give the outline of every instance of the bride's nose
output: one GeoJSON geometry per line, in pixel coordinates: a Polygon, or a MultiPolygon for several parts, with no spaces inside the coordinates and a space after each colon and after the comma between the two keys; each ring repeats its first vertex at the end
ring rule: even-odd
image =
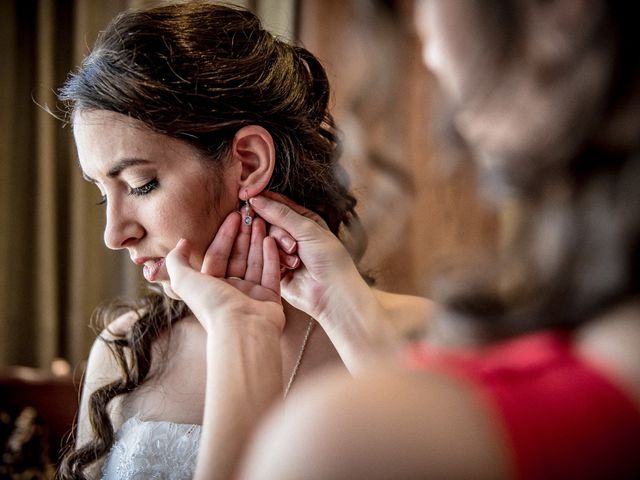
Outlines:
{"type": "Polygon", "coordinates": [[[127,247],[141,239],[144,235],[145,231],[136,214],[135,209],[128,208],[122,203],[118,203],[107,201],[106,216],[106,222],[104,232],[104,242],[107,247],[114,250],[122,249],[127,247]]]}

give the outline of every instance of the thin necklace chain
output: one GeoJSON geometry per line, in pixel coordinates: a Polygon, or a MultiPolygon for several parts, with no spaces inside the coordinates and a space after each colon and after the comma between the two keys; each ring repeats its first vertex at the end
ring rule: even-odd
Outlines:
{"type": "Polygon", "coordinates": [[[310,319],[306,331],[297,360],[294,366],[290,377],[287,385],[285,389],[284,396],[286,398],[290,390],[302,361],[309,338],[313,330],[315,323],[314,319],[310,319]]]}

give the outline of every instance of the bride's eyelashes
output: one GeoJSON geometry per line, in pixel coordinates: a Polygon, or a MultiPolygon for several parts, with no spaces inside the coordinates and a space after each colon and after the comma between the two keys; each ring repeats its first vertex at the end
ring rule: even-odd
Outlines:
{"type": "MultiPolygon", "coordinates": [[[[142,196],[146,195],[150,193],[159,187],[159,183],[157,178],[155,178],[140,187],[130,187],[128,194],[136,196],[142,196]]],[[[107,197],[105,194],[101,194],[101,200],[95,205],[105,205],[107,202],[107,197]]]]}
{"type": "Polygon", "coordinates": [[[131,188],[129,193],[130,195],[141,196],[149,194],[159,186],[158,178],[155,178],[140,187],[135,187],[131,188]]]}

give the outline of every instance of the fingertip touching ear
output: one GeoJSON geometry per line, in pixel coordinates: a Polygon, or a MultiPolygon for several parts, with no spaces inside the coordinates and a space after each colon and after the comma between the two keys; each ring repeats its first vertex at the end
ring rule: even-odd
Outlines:
{"type": "Polygon", "coordinates": [[[232,155],[242,166],[238,188],[238,196],[242,201],[257,195],[265,189],[271,178],[275,164],[275,149],[272,137],[268,131],[262,127],[255,125],[250,125],[237,130],[232,143],[232,155]]]}

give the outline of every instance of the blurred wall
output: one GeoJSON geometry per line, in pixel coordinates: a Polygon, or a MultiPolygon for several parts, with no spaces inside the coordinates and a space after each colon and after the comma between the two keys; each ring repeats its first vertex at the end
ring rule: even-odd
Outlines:
{"type": "Polygon", "coordinates": [[[440,139],[437,129],[437,86],[422,64],[420,48],[413,26],[413,2],[409,0],[301,0],[299,16],[299,37],[304,46],[317,55],[327,68],[334,93],[334,116],[343,133],[344,151],[342,162],[350,173],[352,185],[359,199],[359,211],[370,238],[370,247],[363,263],[377,278],[380,287],[394,291],[429,295],[438,274],[494,249],[496,238],[496,218],[476,196],[473,172],[464,161],[457,169],[451,164],[452,156],[440,139]]]}

